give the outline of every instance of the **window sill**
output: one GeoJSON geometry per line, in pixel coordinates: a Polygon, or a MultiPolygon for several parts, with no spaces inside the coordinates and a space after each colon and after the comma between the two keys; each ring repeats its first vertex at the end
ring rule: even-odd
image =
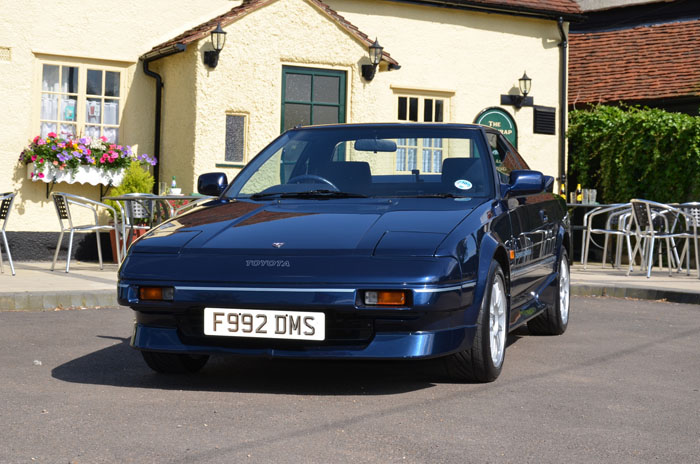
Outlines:
{"type": "Polygon", "coordinates": [[[242,163],[217,163],[216,162],[215,167],[220,168],[233,168],[240,169],[246,166],[242,163]]]}

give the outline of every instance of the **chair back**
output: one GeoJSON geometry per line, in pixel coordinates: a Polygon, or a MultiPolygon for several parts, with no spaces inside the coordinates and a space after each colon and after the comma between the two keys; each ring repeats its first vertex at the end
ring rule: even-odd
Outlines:
{"type": "Polygon", "coordinates": [[[0,220],[6,221],[10,213],[13,202],[15,197],[15,193],[9,192],[0,194],[0,220]]]}
{"type": "Polygon", "coordinates": [[[150,222],[152,215],[152,200],[130,200],[125,202],[127,224],[131,224],[135,221],[138,222],[138,220],[146,220],[150,222]]]}
{"type": "Polygon", "coordinates": [[[631,202],[633,217],[635,222],[640,229],[647,231],[653,229],[652,224],[652,217],[650,205],[647,201],[634,199],[631,202]]]}
{"type": "Polygon", "coordinates": [[[68,203],[67,197],[63,193],[57,192],[52,192],[52,196],[58,218],[61,224],[61,227],[64,228],[63,221],[67,221],[72,229],[72,220],[68,203]]]}
{"type": "Polygon", "coordinates": [[[678,208],[687,214],[686,221],[694,223],[688,225],[693,225],[700,228],[700,202],[693,202],[691,203],[685,203],[680,205],[678,208]]]}

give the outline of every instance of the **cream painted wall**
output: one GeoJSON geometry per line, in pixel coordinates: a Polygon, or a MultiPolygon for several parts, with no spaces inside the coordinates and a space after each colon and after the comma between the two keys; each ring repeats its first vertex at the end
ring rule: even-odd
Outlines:
{"type": "MultiPolygon", "coordinates": [[[[5,110],[0,113],[0,161],[4,167],[0,174],[0,192],[15,191],[17,194],[7,231],[58,231],[58,224],[53,205],[46,197],[46,183],[27,180],[25,169],[19,169],[18,157],[21,151],[39,131],[39,117],[41,66],[37,56],[121,67],[124,71],[126,93],[120,130],[120,142],[139,146],[139,152],[152,153],[154,106],[154,80],[144,75],[138,63],[138,57],[156,45],[237,5],[241,1],[211,0],[204,2],[192,2],[188,0],[155,0],[147,2],[136,0],[103,0],[87,3],[82,0],[57,0],[52,2],[0,0],[0,47],[10,49],[10,61],[0,61],[0,98],[5,110]]],[[[55,185],[54,189],[99,199],[99,187],[62,184],[55,185]]]]}

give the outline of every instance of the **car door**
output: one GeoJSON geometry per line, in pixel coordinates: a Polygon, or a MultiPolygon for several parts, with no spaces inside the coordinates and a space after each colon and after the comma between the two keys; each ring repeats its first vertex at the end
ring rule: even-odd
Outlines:
{"type": "MultiPolygon", "coordinates": [[[[511,308],[516,309],[525,305],[532,300],[538,288],[551,273],[555,236],[553,232],[553,217],[546,202],[551,198],[551,194],[541,193],[511,197],[506,200],[511,224],[512,236],[508,246],[514,253],[514,258],[511,263],[511,308]]],[[[531,169],[511,144],[499,132],[486,132],[496,162],[501,184],[508,184],[511,170],[531,169]]],[[[516,322],[521,316],[519,311],[511,311],[511,322],[516,322]]]]}

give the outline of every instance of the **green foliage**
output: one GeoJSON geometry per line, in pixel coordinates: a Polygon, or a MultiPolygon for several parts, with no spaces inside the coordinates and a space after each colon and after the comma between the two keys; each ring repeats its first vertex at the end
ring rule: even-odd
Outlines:
{"type": "MultiPolygon", "coordinates": [[[[109,192],[109,196],[117,196],[132,193],[152,193],[154,182],[154,177],[149,171],[143,168],[139,162],[132,162],[126,170],[122,182],[119,186],[112,188],[109,192]]],[[[114,201],[109,200],[105,200],[106,203],[115,208],[116,211],[119,212],[119,208],[114,201]]]]}
{"type": "Polygon", "coordinates": [[[633,198],[639,198],[668,203],[700,200],[700,118],[678,113],[670,113],[663,110],[634,107],[601,106],[589,110],[577,110],[569,113],[569,160],[571,176],[586,188],[597,188],[600,201],[607,203],[626,202],[633,198]]]}

